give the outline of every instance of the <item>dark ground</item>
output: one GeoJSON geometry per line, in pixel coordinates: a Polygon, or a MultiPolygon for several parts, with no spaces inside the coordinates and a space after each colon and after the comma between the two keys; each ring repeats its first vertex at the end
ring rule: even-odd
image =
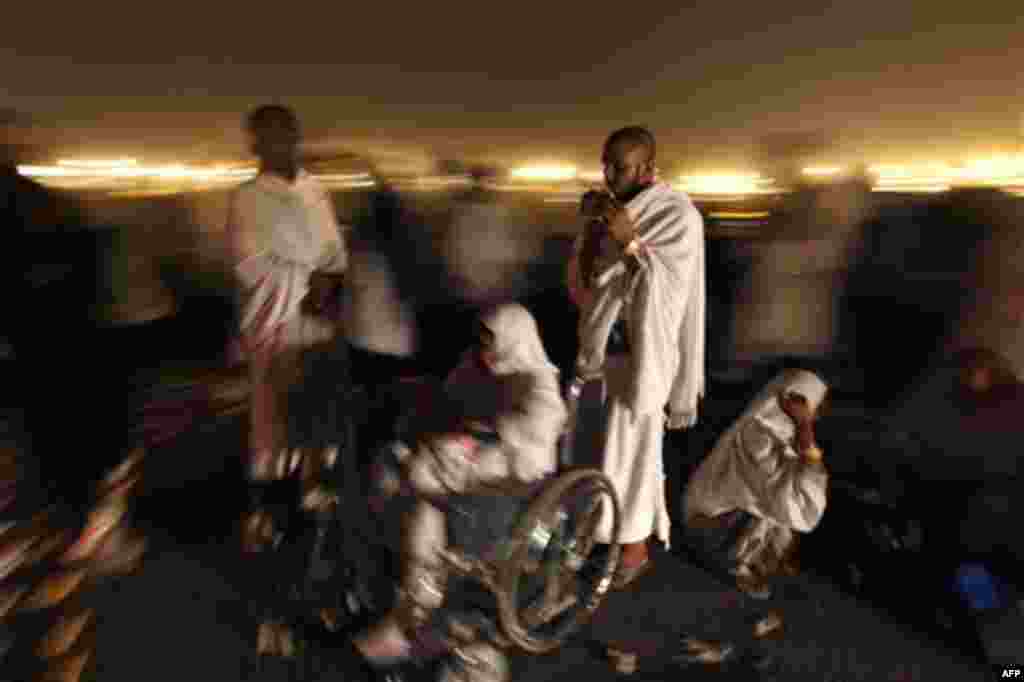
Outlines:
{"type": "MultiPolygon", "coordinates": [[[[896,618],[848,596],[829,580],[811,573],[785,582],[772,602],[753,602],[677,554],[659,554],[655,568],[625,592],[611,594],[590,625],[558,652],[537,658],[518,654],[513,661],[516,681],[585,678],[595,681],[617,678],[602,652],[609,642],[640,653],[640,669],[632,679],[807,680],[949,680],[964,681],[989,679],[989,668],[963,653],[916,632],[896,618]],[[742,651],[768,658],[769,669],[758,671],[745,659],[721,666],[685,666],[671,661],[679,635],[686,634],[700,638],[733,642],[742,651]],[[755,644],[751,632],[753,623],[771,607],[782,612],[785,625],[777,636],[755,644]]],[[[154,534],[153,549],[140,573],[123,581],[105,609],[99,633],[98,680],[108,681],[144,679],[289,680],[349,679],[345,664],[330,653],[307,660],[307,669],[277,660],[260,662],[255,653],[255,614],[246,585],[253,569],[241,557],[231,530],[230,496],[223,485],[234,475],[223,470],[242,440],[238,420],[183,438],[175,447],[153,455],[147,476],[155,490],[143,510],[160,510],[148,516],[165,530],[154,534]]],[[[676,490],[684,452],[672,448],[667,454],[671,490],[676,490]]]]}

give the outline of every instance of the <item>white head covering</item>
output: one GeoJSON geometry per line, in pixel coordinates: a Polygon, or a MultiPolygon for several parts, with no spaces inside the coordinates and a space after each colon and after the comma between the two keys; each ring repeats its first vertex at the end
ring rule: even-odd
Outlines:
{"type": "Polygon", "coordinates": [[[685,497],[685,515],[687,519],[697,514],[712,517],[734,510],[743,510],[755,516],[800,532],[807,532],[817,524],[824,512],[826,501],[827,472],[821,467],[808,467],[793,447],[796,425],[779,404],[779,394],[785,391],[803,395],[812,409],[818,409],[829,388],[819,377],[809,371],[788,369],[782,372],[761,391],[743,414],[718,441],[713,451],[702,463],[689,482],[685,497]]]}
{"type": "Polygon", "coordinates": [[[771,426],[773,431],[785,438],[791,438],[795,433],[795,426],[791,418],[783,410],[779,402],[779,394],[783,392],[803,395],[812,411],[817,410],[827,394],[828,386],[815,374],[806,370],[786,369],[765,386],[750,405],[733,428],[737,429],[752,418],[771,426]]]}
{"type": "Polygon", "coordinates": [[[480,323],[495,335],[490,363],[493,376],[484,376],[473,370],[473,350],[466,355],[462,364],[449,379],[449,395],[461,402],[467,412],[485,419],[493,419],[512,478],[524,481],[535,480],[554,471],[556,467],[556,445],[567,418],[567,409],[561,396],[557,369],[549,359],[544,349],[535,320],[523,306],[506,303],[481,316],[480,323]]]}
{"type": "Polygon", "coordinates": [[[492,371],[499,376],[519,373],[552,376],[557,381],[559,370],[549,359],[542,343],[536,321],[526,308],[518,304],[503,304],[482,315],[480,320],[483,326],[494,334],[495,341],[492,353],[493,359],[491,366],[492,371]]]}

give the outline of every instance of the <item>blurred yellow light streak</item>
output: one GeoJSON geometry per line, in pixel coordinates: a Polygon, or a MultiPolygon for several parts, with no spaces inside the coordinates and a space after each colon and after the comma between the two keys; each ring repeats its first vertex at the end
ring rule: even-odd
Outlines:
{"type": "Polygon", "coordinates": [[[774,193],[774,190],[765,187],[772,184],[772,180],[752,173],[714,173],[712,174],[691,175],[680,177],[676,186],[682,191],[697,196],[706,196],[739,197],[762,194],[774,193]]]}
{"type": "Polygon", "coordinates": [[[713,212],[709,214],[709,218],[723,220],[747,220],[762,219],[770,217],[771,213],[767,211],[753,211],[749,212],[733,211],[721,211],[719,212],[713,212]]]}
{"type": "MultiPolygon", "coordinates": [[[[63,187],[96,187],[104,185],[113,190],[158,192],[160,187],[132,188],[124,182],[139,181],[159,185],[165,183],[191,183],[213,188],[255,177],[257,170],[251,167],[209,166],[190,166],[185,164],[143,165],[137,158],[117,159],[60,159],[53,165],[25,165],[17,167],[20,174],[63,187]]],[[[1017,195],[1024,186],[1024,155],[1004,155],[972,159],[955,165],[945,162],[886,163],[870,166],[869,171],[874,177],[874,192],[941,192],[957,187],[992,187],[1005,189],[1017,195]]],[[[696,197],[707,197],[722,201],[739,200],[749,196],[779,193],[771,179],[752,172],[735,171],[703,173],[681,176],[675,184],[677,188],[696,197]]],[[[603,182],[603,172],[591,169],[584,171],[564,162],[522,166],[510,172],[511,183],[493,187],[499,190],[559,193],[560,183],[572,181],[594,183],[603,182]]],[[[368,173],[323,173],[316,176],[331,188],[373,187],[375,183],[368,173]]],[[[414,188],[427,191],[466,184],[470,179],[463,177],[420,176],[409,179],[414,188]]],[[[818,165],[803,168],[801,173],[810,177],[828,179],[845,173],[847,169],[839,165],[818,165]]],[[[545,201],[557,203],[577,200],[559,197],[545,201]]]]}
{"type": "Polygon", "coordinates": [[[114,167],[137,166],[139,161],[130,157],[125,159],[109,160],[84,160],[64,159],[56,161],[58,166],[85,168],[102,168],[104,169],[114,167]]]}
{"type": "Polygon", "coordinates": [[[841,174],[844,169],[840,166],[810,166],[802,169],[802,174],[811,177],[832,177],[841,174]]]}
{"type": "Polygon", "coordinates": [[[872,191],[882,193],[939,193],[947,191],[951,189],[951,185],[941,184],[916,184],[909,183],[905,184],[887,184],[877,185],[872,188],[872,191]]]}
{"type": "Polygon", "coordinates": [[[567,181],[577,178],[577,170],[576,166],[556,164],[546,164],[544,165],[526,166],[514,169],[510,174],[512,178],[520,180],[533,181],[567,181]]]}

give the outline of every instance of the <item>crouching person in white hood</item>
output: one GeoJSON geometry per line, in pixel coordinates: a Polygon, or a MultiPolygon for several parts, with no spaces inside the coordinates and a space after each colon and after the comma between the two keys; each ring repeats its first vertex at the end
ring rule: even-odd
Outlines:
{"type": "Polygon", "coordinates": [[[798,533],[808,533],[818,525],[825,511],[828,474],[814,436],[814,424],[829,387],[816,375],[803,370],[785,370],[764,388],[743,414],[718,441],[713,451],[700,465],[688,484],[684,499],[687,536],[715,563],[727,567],[737,577],[738,587],[751,596],[763,598],[770,596],[767,580],[781,570],[792,569],[798,533]]]}

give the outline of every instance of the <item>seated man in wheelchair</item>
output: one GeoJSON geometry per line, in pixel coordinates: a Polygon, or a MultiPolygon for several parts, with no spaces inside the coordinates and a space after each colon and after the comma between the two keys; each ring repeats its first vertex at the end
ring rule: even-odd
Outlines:
{"type": "Polygon", "coordinates": [[[822,461],[822,452],[815,442],[814,424],[829,388],[816,374],[801,370],[786,370],[767,385],[723,436],[689,480],[684,499],[685,531],[692,546],[717,569],[726,569],[737,579],[737,586],[751,597],[765,599],[771,596],[768,580],[779,571],[792,571],[798,534],[811,532],[825,513],[828,473],[822,461]]]}
{"type": "MultiPolygon", "coordinates": [[[[381,620],[352,639],[353,649],[371,671],[381,671],[402,661],[430,656],[417,645],[430,616],[445,602],[446,570],[442,555],[448,540],[444,499],[493,483],[512,480],[527,483],[541,480],[556,472],[557,445],[568,415],[560,393],[558,370],[549,360],[541,342],[535,320],[524,307],[511,304],[499,306],[479,319],[476,343],[464,356],[428,410],[420,410],[406,446],[391,454],[397,466],[378,470],[402,474],[376,481],[378,499],[399,494],[413,497],[413,508],[403,532],[401,555],[404,564],[397,606],[381,620]]],[[[507,677],[506,664],[498,649],[479,642],[461,655],[463,679],[499,680],[507,677]]]]}

